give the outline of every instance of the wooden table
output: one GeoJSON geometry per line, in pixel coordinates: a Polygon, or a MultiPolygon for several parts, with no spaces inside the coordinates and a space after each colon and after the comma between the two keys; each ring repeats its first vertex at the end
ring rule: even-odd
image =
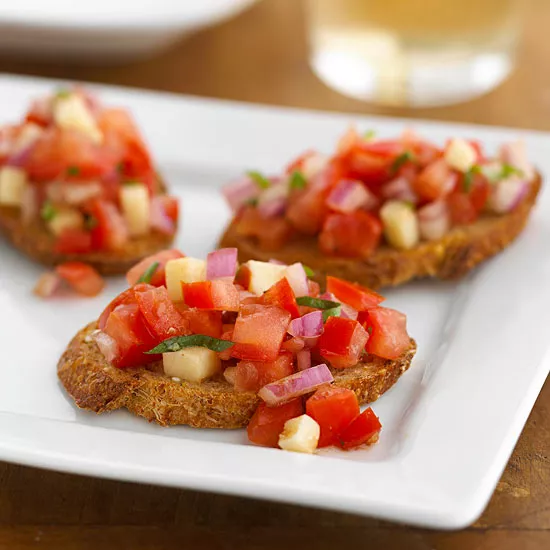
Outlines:
{"type": "MultiPolygon", "coordinates": [[[[260,549],[349,548],[510,550],[550,549],[550,385],[545,385],[512,457],[487,510],[472,528],[454,533],[419,530],[343,514],[202,493],[77,477],[0,463],[0,549],[126,549],[139,550],[163,548],[222,549],[239,547],[260,549]]],[[[69,65],[62,62],[47,64],[0,59],[0,71],[84,80],[264,103],[364,113],[374,113],[550,129],[550,42],[547,38],[550,25],[550,2],[532,0],[517,71],[504,85],[490,95],[462,105],[413,111],[376,108],[341,96],[322,85],[309,70],[301,10],[297,0],[265,0],[237,19],[192,37],[156,59],[118,67],[69,65]]]]}

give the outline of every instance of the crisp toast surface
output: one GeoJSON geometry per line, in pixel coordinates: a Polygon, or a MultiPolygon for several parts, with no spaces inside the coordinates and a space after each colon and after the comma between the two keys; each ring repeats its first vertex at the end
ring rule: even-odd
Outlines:
{"type": "MultiPolygon", "coordinates": [[[[200,383],[176,382],[162,373],[162,362],[151,363],[148,367],[121,369],[113,367],[107,362],[90,336],[97,327],[95,321],[79,331],[70,343],[58,362],[58,375],[63,385],[78,407],[99,413],[124,408],[135,414],[163,425],[183,424],[199,428],[219,428],[230,429],[246,427],[260,400],[254,392],[237,392],[222,376],[200,383]]],[[[411,347],[397,360],[388,360],[370,356],[368,361],[347,369],[332,369],[336,385],[352,389],[362,404],[374,401],[390,388],[409,367],[416,351],[416,343],[411,339],[411,347]]]]}
{"type": "Polygon", "coordinates": [[[283,249],[275,251],[262,250],[255,239],[239,235],[233,223],[229,225],[219,243],[219,247],[236,247],[239,252],[239,262],[245,262],[252,259],[266,261],[273,258],[288,264],[302,262],[316,271],[318,280],[322,283],[326,275],[331,275],[359,283],[374,289],[402,284],[413,279],[429,277],[444,279],[460,278],[480,263],[498,253],[509,245],[521,232],[535,203],[541,187],[541,178],[538,174],[524,200],[511,212],[503,215],[484,214],[475,224],[455,227],[441,239],[422,243],[410,250],[402,251],[383,245],[368,259],[353,259],[323,255],[317,247],[317,237],[301,237],[288,243],[283,249]]]}

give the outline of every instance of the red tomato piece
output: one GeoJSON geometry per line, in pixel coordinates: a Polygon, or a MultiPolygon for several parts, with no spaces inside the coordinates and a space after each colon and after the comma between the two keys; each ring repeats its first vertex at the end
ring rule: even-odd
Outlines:
{"type": "Polygon", "coordinates": [[[366,287],[331,276],[327,276],[326,281],[327,291],[335,296],[341,302],[350,306],[358,311],[367,310],[380,304],[385,299],[381,295],[366,287]]]}
{"type": "Polygon", "coordinates": [[[167,290],[163,285],[159,287],[151,287],[135,290],[135,297],[141,313],[150,331],[156,338],[158,343],[175,336],[186,335],[191,334],[190,325],[189,321],[178,311],[169,297],[167,290]]]}
{"type": "Polygon", "coordinates": [[[159,264],[151,279],[150,284],[154,286],[161,286],[166,284],[165,277],[165,266],[168,261],[174,259],[182,258],[185,256],[178,250],[172,249],[162,251],[147,257],[134,266],[127,272],[126,277],[129,285],[133,286],[147,270],[153,264],[158,262],[159,264]]]}
{"type": "Polygon", "coordinates": [[[245,361],[240,361],[236,367],[235,389],[238,391],[250,391],[257,392],[265,385],[295,373],[292,354],[284,353],[277,357],[274,361],[263,362],[245,361]]]}
{"type": "Polygon", "coordinates": [[[371,255],[378,246],[382,235],[382,224],[375,216],[370,213],[360,210],[350,214],[343,214],[335,213],[328,216],[325,221],[319,239],[319,247],[324,254],[340,256],[365,258],[371,255]]]}
{"type": "Polygon", "coordinates": [[[249,423],[247,428],[247,432],[249,440],[256,444],[268,447],[278,447],[279,436],[282,432],[286,422],[303,414],[303,403],[301,398],[296,398],[284,404],[274,407],[268,407],[265,403],[261,403],[256,410],[249,423]]]}
{"type": "Polygon", "coordinates": [[[232,348],[232,356],[238,359],[256,361],[274,361],[278,355],[291,318],[290,313],[277,307],[252,304],[242,307],[236,321],[233,336],[235,344],[232,348]]]}
{"type": "Polygon", "coordinates": [[[411,345],[411,340],[408,334],[406,326],[406,316],[402,313],[392,309],[381,307],[376,307],[368,310],[367,314],[368,318],[368,326],[367,330],[371,333],[366,345],[366,351],[383,358],[390,359],[396,359],[402,355],[411,345]]]}
{"type": "Polygon", "coordinates": [[[392,165],[396,157],[400,155],[403,151],[403,144],[398,141],[380,141],[367,142],[362,141],[352,148],[346,156],[347,167],[351,178],[358,179],[370,186],[377,187],[389,179],[392,175],[392,165]]]}
{"type": "Polygon", "coordinates": [[[91,266],[82,262],[65,262],[56,267],[56,273],[63,279],[68,282],[73,289],[80,294],[87,296],[96,296],[103,290],[105,283],[103,279],[95,269],[91,266]]]}
{"type": "Polygon", "coordinates": [[[208,281],[190,283],[181,283],[182,291],[185,303],[190,307],[223,311],[238,311],[240,306],[240,299],[238,290],[232,282],[220,280],[208,281]]]}
{"type": "Polygon", "coordinates": [[[163,203],[165,212],[168,217],[175,223],[178,221],[179,215],[179,202],[177,198],[169,195],[165,195],[159,197],[163,203]]]}
{"type": "Polygon", "coordinates": [[[352,390],[335,386],[329,386],[327,387],[318,389],[306,402],[306,413],[316,421],[320,426],[320,435],[318,447],[323,447],[339,443],[339,437],[342,432],[360,413],[359,403],[356,395],[352,390]]]}
{"type": "Polygon", "coordinates": [[[197,308],[189,308],[182,304],[174,304],[188,323],[191,334],[199,334],[220,338],[222,334],[222,312],[220,311],[196,309],[197,308]]]}
{"type": "Polygon", "coordinates": [[[89,231],[74,229],[66,229],[56,239],[54,246],[54,251],[59,254],[74,254],[89,253],[92,249],[92,237],[89,231]]]}
{"type": "Polygon", "coordinates": [[[127,226],[122,215],[114,203],[101,199],[94,199],[87,207],[89,212],[97,222],[95,227],[91,231],[93,248],[97,250],[119,250],[125,246],[129,238],[127,226]]]}
{"type": "Polygon", "coordinates": [[[236,226],[236,232],[241,235],[257,238],[261,250],[280,250],[289,240],[293,233],[292,227],[286,219],[281,217],[269,218],[264,218],[260,213],[258,209],[253,207],[247,207],[242,210],[237,219],[236,226]]]}
{"type": "Polygon", "coordinates": [[[341,446],[345,449],[350,449],[365,444],[371,444],[377,442],[382,425],[373,410],[369,407],[352,421],[343,431],[340,435],[341,446]]]}
{"type": "Polygon", "coordinates": [[[149,285],[145,284],[140,284],[133,288],[127,289],[113,299],[102,312],[98,320],[98,329],[103,330],[110,314],[117,306],[121,305],[136,304],[135,294],[135,290],[143,290],[153,288],[149,285]]]}
{"type": "Polygon", "coordinates": [[[304,166],[305,161],[312,156],[316,155],[316,152],[312,150],[308,150],[302,154],[290,163],[288,165],[285,171],[287,174],[291,174],[296,171],[302,171],[304,166]]]}
{"type": "Polygon", "coordinates": [[[274,305],[286,310],[291,314],[292,318],[300,317],[300,314],[296,300],[296,298],[291,286],[286,278],[282,278],[263,294],[262,298],[262,302],[267,305],[274,305]]]}
{"type": "Polygon", "coordinates": [[[447,198],[447,202],[451,219],[454,225],[463,225],[470,224],[476,221],[479,215],[474,206],[469,195],[463,192],[457,192],[452,194],[447,198]]]}
{"type": "Polygon", "coordinates": [[[440,159],[425,167],[418,176],[412,183],[413,189],[419,196],[423,200],[429,202],[436,200],[452,192],[455,187],[458,177],[457,173],[450,168],[444,159],[440,159]]]}
{"type": "Polygon", "coordinates": [[[318,342],[318,346],[321,356],[325,358],[335,368],[345,368],[356,365],[359,361],[366,344],[369,339],[369,335],[360,323],[354,320],[338,317],[329,317],[324,327],[324,331],[318,342]]]}

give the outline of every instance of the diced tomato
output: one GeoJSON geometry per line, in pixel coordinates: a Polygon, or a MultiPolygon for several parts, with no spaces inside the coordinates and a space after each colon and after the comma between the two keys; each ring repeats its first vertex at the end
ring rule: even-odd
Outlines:
{"type": "Polygon", "coordinates": [[[168,261],[174,259],[182,258],[185,256],[178,250],[172,249],[162,251],[147,257],[134,266],[127,272],[126,277],[129,285],[133,286],[147,270],[153,264],[158,262],[159,265],[153,274],[150,284],[154,286],[166,285],[165,276],[165,266],[168,261]]]}
{"type": "Polygon", "coordinates": [[[181,283],[184,302],[190,307],[223,311],[239,311],[240,303],[239,293],[234,284],[230,281],[218,280],[208,281],[190,283],[181,283]]]}
{"type": "Polygon", "coordinates": [[[367,330],[371,333],[366,345],[366,352],[388,359],[396,359],[402,355],[411,345],[411,340],[408,334],[406,326],[406,316],[402,313],[392,309],[381,307],[376,307],[368,310],[367,315],[368,319],[367,324],[367,330]]]}
{"type": "Polygon", "coordinates": [[[277,357],[291,318],[290,313],[275,306],[252,305],[242,306],[237,318],[233,335],[233,340],[235,344],[232,348],[232,356],[239,359],[255,361],[274,361],[277,357]]]}
{"type": "Polygon", "coordinates": [[[287,208],[286,217],[292,225],[295,228],[302,233],[310,235],[315,235],[321,230],[325,216],[328,214],[329,210],[326,204],[326,200],[330,191],[330,186],[312,186],[303,191],[297,192],[292,198],[287,208]]]}
{"type": "Polygon", "coordinates": [[[52,120],[52,106],[53,102],[51,98],[46,97],[36,99],[32,102],[29,110],[24,120],[29,123],[33,123],[46,128],[52,120]]]}
{"type": "Polygon", "coordinates": [[[114,203],[101,199],[96,199],[91,201],[87,208],[89,212],[96,221],[96,225],[91,231],[93,248],[97,250],[119,250],[125,246],[129,238],[127,226],[122,215],[114,203]]]}
{"type": "Polygon", "coordinates": [[[335,213],[328,216],[325,221],[319,239],[319,247],[324,254],[348,257],[356,257],[365,258],[371,255],[378,246],[382,235],[382,224],[375,216],[360,210],[350,214],[341,214],[335,213]]]}
{"type": "Polygon", "coordinates": [[[304,348],[305,342],[303,338],[298,337],[294,337],[284,341],[280,348],[291,353],[296,353],[300,351],[304,348]]]}
{"type": "Polygon", "coordinates": [[[262,298],[262,302],[267,305],[274,305],[286,310],[291,314],[292,318],[300,317],[300,314],[296,300],[296,298],[291,286],[286,278],[282,278],[263,294],[262,298]]]}
{"type": "Polygon", "coordinates": [[[59,254],[68,254],[66,255],[74,254],[89,253],[92,249],[92,237],[90,232],[88,231],[76,229],[66,229],[56,239],[54,246],[54,251],[59,254]]]}
{"type": "Polygon", "coordinates": [[[56,267],[57,274],[63,279],[68,282],[71,287],[80,294],[87,296],[96,296],[103,290],[105,283],[103,279],[95,269],[91,266],[82,262],[65,262],[56,267]]]}
{"type": "MultiPolygon", "coordinates": [[[[229,325],[230,328],[227,328],[227,325],[222,325],[222,333],[221,338],[222,340],[231,341],[233,340],[233,331],[234,325],[229,325]]],[[[231,348],[218,353],[221,360],[226,361],[231,360],[231,348]]]]}
{"type": "Polygon", "coordinates": [[[447,197],[447,201],[452,222],[458,225],[474,223],[478,218],[485,206],[489,197],[491,189],[489,184],[485,177],[479,174],[474,174],[468,190],[462,182],[452,194],[447,197]]]}
{"type": "Polygon", "coordinates": [[[332,294],[341,302],[350,306],[358,311],[367,310],[380,304],[385,299],[381,295],[366,287],[331,276],[327,276],[326,281],[327,291],[332,294]]]}
{"type": "Polygon", "coordinates": [[[251,274],[250,268],[247,265],[243,264],[239,266],[235,276],[235,284],[240,286],[243,289],[248,289],[250,284],[251,274]]]}
{"type": "Polygon", "coordinates": [[[215,338],[220,338],[222,334],[222,311],[204,310],[193,308],[189,309],[182,304],[175,304],[176,307],[180,312],[184,318],[189,324],[190,332],[193,334],[201,334],[214,337],[215,338]]]}
{"type": "Polygon", "coordinates": [[[317,154],[314,150],[308,150],[302,154],[290,163],[288,165],[285,170],[287,174],[291,174],[296,171],[302,171],[304,166],[305,161],[309,158],[317,154]]]}
{"type": "Polygon", "coordinates": [[[158,356],[148,355],[144,353],[154,348],[157,342],[151,334],[144,320],[136,303],[129,304],[120,305],[109,314],[107,321],[103,330],[117,342],[118,353],[116,358],[113,361],[113,365],[120,368],[138,366],[145,364],[158,359],[158,356]]]}
{"type": "Polygon", "coordinates": [[[428,202],[436,200],[452,192],[458,179],[458,175],[450,168],[444,159],[439,159],[424,168],[413,182],[413,189],[423,200],[428,202]]]}
{"type": "Polygon", "coordinates": [[[318,297],[320,294],[320,286],[317,282],[310,279],[308,281],[309,294],[308,295],[312,297],[318,297]]]}
{"type": "Polygon", "coordinates": [[[170,299],[167,290],[164,286],[152,287],[134,290],[136,301],[148,327],[152,335],[156,337],[158,343],[175,336],[186,335],[191,334],[190,325],[189,321],[181,314],[170,299]]]}
{"type": "Polygon", "coordinates": [[[476,212],[480,213],[484,208],[489,198],[491,191],[491,187],[487,180],[481,176],[477,178],[475,174],[472,187],[469,193],[471,202],[476,212]]]}
{"type": "Polygon", "coordinates": [[[341,446],[345,449],[350,449],[365,444],[370,444],[377,441],[382,425],[372,409],[369,407],[352,421],[350,425],[346,427],[340,435],[341,446]]]}
{"type": "Polygon", "coordinates": [[[319,339],[318,344],[319,351],[322,357],[329,361],[334,368],[345,368],[356,365],[359,361],[366,344],[369,339],[369,335],[360,323],[354,320],[338,317],[329,317],[324,327],[324,331],[319,339]]]}
{"type": "Polygon", "coordinates": [[[291,239],[293,232],[293,228],[286,219],[281,217],[265,218],[261,215],[258,209],[253,207],[245,207],[238,216],[236,226],[236,231],[239,235],[257,238],[261,250],[279,250],[291,239]]]}
{"type": "Polygon", "coordinates": [[[257,392],[265,385],[295,373],[293,358],[290,353],[283,353],[277,357],[274,361],[263,362],[245,361],[240,361],[237,365],[235,384],[236,391],[250,391],[257,392]]]}
{"type": "Polygon", "coordinates": [[[159,197],[163,203],[165,212],[168,217],[175,223],[178,221],[179,215],[179,202],[177,198],[173,196],[165,195],[160,197],[159,197]]]}
{"type": "Polygon", "coordinates": [[[346,162],[349,173],[349,177],[363,181],[370,187],[377,187],[389,179],[392,174],[392,165],[394,161],[404,150],[402,142],[390,140],[384,141],[380,140],[371,142],[366,141],[362,141],[352,148],[346,156],[346,162]]]}
{"type": "Polygon", "coordinates": [[[322,447],[335,444],[339,442],[339,437],[342,432],[360,413],[359,403],[356,395],[352,390],[335,386],[329,386],[318,389],[306,402],[306,413],[316,421],[320,427],[320,435],[318,447],[322,447]]]}
{"type": "Polygon", "coordinates": [[[113,299],[102,312],[98,320],[98,329],[103,330],[110,314],[117,306],[121,305],[136,304],[135,294],[135,290],[144,290],[152,288],[150,285],[144,284],[140,284],[135,287],[128,289],[124,291],[113,299]]]}
{"type": "Polygon", "coordinates": [[[296,398],[284,404],[274,407],[268,407],[265,403],[261,403],[256,410],[248,425],[247,430],[248,437],[250,441],[256,444],[269,447],[278,447],[279,436],[282,432],[286,422],[303,414],[303,403],[301,398],[296,398]]]}

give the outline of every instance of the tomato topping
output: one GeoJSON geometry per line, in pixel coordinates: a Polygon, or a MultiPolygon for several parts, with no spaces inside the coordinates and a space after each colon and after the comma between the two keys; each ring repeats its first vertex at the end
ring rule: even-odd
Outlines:
{"type": "Polygon", "coordinates": [[[235,389],[238,391],[252,391],[257,392],[265,385],[290,375],[295,372],[292,355],[288,353],[283,353],[273,361],[264,362],[240,361],[236,367],[235,389]]]}
{"type": "Polygon", "coordinates": [[[284,277],[280,280],[264,293],[262,297],[262,302],[267,305],[274,305],[286,310],[291,314],[292,318],[300,317],[300,314],[295,295],[287,279],[284,277]]]}
{"type": "Polygon", "coordinates": [[[318,344],[319,351],[322,357],[329,361],[334,368],[345,368],[356,365],[359,361],[366,344],[369,339],[369,335],[359,322],[349,319],[338,317],[329,317],[325,324],[324,331],[319,339],[318,344]]]}
{"type": "Polygon", "coordinates": [[[218,338],[220,338],[222,334],[222,312],[220,311],[195,309],[195,308],[188,309],[184,306],[180,304],[175,304],[176,308],[179,310],[183,317],[189,324],[190,333],[195,334],[201,334],[218,338]]]}
{"type": "Polygon", "coordinates": [[[319,246],[322,252],[327,255],[337,255],[347,257],[360,257],[365,258],[371,255],[380,243],[382,232],[382,224],[375,216],[367,212],[360,210],[350,214],[330,214],[326,219],[319,237],[319,246]]]}
{"type": "Polygon", "coordinates": [[[306,413],[314,419],[320,426],[320,435],[318,447],[322,447],[332,445],[338,443],[340,435],[360,413],[359,403],[356,395],[352,390],[335,386],[331,386],[318,389],[306,402],[306,413]]]}
{"type": "Polygon", "coordinates": [[[329,210],[326,204],[326,199],[329,191],[325,188],[316,188],[312,187],[297,194],[289,204],[286,214],[287,218],[294,228],[307,235],[315,235],[320,231],[325,217],[329,210]]]}
{"type": "Polygon", "coordinates": [[[449,196],[447,200],[450,216],[453,224],[459,225],[472,223],[476,221],[478,217],[478,213],[476,211],[469,195],[462,192],[457,192],[449,196]]]}
{"type": "Polygon", "coordinates": [[[232,282],[220,280],[209,281],[190,283],[181,283],[182,291],[185,303],[190,307],[223,311],[238,311],[240,306],[240,300],[238,291],[232,282]]]}
{"type": "Polygon", "coordinates": [[[163,204],[165,213],[172,221],[172,222],[177,223],[179,216],[179,202],[177,198],[173,196],[164,195],[159,197],[159,198],[163,204]]]}
{"type": "Polygon", "coordinates": [[[103,330],[110,314],[117,306],[121,305],[136,304],[135,294],[135,290],[140,289],[147,289],[152,287],[146,284],[140,284],[133,288],[128,289],[123,292],[114,298],[107,306],[103,311],[99,317],[98,322],[98,329],[103,330]]]}
{"type": "Polygon", "coordinates": [[[251,304],[242,307],[236,321],[233,336],[235,344],[232,348],[232,356],[239,359],[255,361],[274,361],[277,357],[291,318],[290,313],[277,307],[251,304]]]}
{"type": "Polygon", "coordinates": [[[318,297],[320,294],[320,286],[317,282],[312,280],[308,280],[309,296],[312,297],[318,297]]]}
{"type": "Polygon", "coordinates": [[[165,269],[166,263],[170,260],[185,257],[179,250],[171,249],[173,250],[164,250],[143,259],[129,270],[126,275],[126,278],[130,286],[134,285],[151,266],[155,263],[159,264],[152,276],[149,283],[154,286],[158,286],[165,285],[165,269]]]}
{"type": "Polygon", "coordinates": [[[290,163],[288,165],[285,171],[287,174],[291,174],[296,171],[302,171],[305,163],[307,159],[317,154],[312,150],[308,150],[302,154],[290,163]]]}
{"type": "Polygon", "coordinates": [[[396,359],[402,355],[411,345],[411,341],[406,328],[406,316],[402,313],[392,309],[381,307],[370,308],[366,314],[367,320],[367,330],[371,333],[366,345],[366,351],[383,358],[390,359],[396,359]]]}
{"type": "Polygon", "coordinates": [[[342,279],[331,276],[327,276],[326,281],[327,291],[335,296],[341,302],[350,306],[358,311],[367,310],[380,304],[385,298],[372,290],[358,284],[346,281],[342,279]]]}
{"type": "Polygon", "coordinates": [[[352,421],[350,425],[345,428],[340,435],[341,446],[345,449],[350,449],[365,444],[370,444],[376,442],[382,426],[378,418],[375,414],[373,410],[369,407],[352,421]]]}
{"type": "Polygon", "coordinates": [[[303,404],[301,398],[296,398],[284,404],[274,407],[268,407],[265,403],[261,403],[256,410],[249,423],[247,429],[248,437],[250,441],[256,444],[269,447],[278,447],[279,436],[282,432],[286,421],[299,416],[303,413],[303,404]]]}
{"type": "Polygon", "coordinates": [[[105,284],[103,279],[95,269],[89,265],[81,262],[65,262],[56,267],[57,274],[63,279],[68,282],[71,287],[80,294],[87,296],[97,296],[103,289],[105,284]]]}
{"type": "Polygon", "coordinates": [[[237,220],[236,227],[236,232],[243,236],[253,237],[257,239],[261,249],[266,250],[280,250],[290,239],[293,233],[293,229],[287,220],[281,217],[269,218],[264,218],[257,208],[249,207],[245,207],[240,214],[237,220]]]}
{"type": "Polygon", "coordinates": [[[458,175],[450,168],[444,159],[440,159],[430,164],[422,170],[416,179],[412,182],[414,191],[425,201],[433,201],[450,193],[454,188],[458,179],[458,175]]]}
{"type": "Polygon", "coordinates": [[[403,144],[397,141],[388,140],[369,142],[361,141],[354,146],[347,154],[346,160],[349,171],[349,177],[363,181],[370,186],[377,187],[390,178],[392,174],[391,170],[394,159],[403,152],[403,144]]]}
{"type": "Polygon", "coordinates": [[[64,254],[68,255],[73,254],[89,253],[92,249],[92,237],[89,231],[74,229],[66,229],[56,239],[54,246],[54,251],[58,254],[64,254]]]}
{"type": "Polygon", "coordinates": [[[108,201],[100,199],[96,199],[91,201],[88,207],[88,211],[92,215],[96,222],[95,226],[91,231],[93,248],[97,250],[120,250],[125,246],[128,240],[128,230],[124,220],[120,212],[114,204],[108,201]]]}

